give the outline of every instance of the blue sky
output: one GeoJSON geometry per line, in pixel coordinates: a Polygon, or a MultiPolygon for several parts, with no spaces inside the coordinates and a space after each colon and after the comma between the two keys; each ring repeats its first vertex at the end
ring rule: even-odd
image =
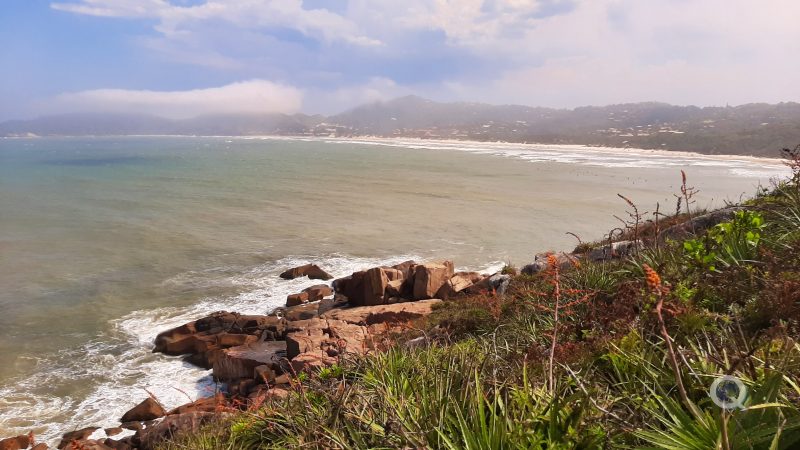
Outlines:
{"type": "Polygon", "coordinates": [[[653,100],[679,104],[716,105],[800,100],[800,3],[795,0],[334,0],[3,0],[0,4],[0,120],[77,111],[141,112],[179,118],[218,112],[285,112],[332,113],[363,103],[414,94],[436,99],[567,107],[653,100]]]}

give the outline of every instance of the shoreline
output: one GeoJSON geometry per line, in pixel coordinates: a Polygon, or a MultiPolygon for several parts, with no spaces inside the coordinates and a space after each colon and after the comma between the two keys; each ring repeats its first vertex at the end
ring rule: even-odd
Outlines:
{"type": "Polygon", "coordinates": [[[601,153],[609,155],[678,157],[704,160],[734,162],[753,162],[770,166],[784,166],[782,157],[770,157],[721,153],[722,154],[709,154],[679,150],[648,149],[633,147],[617,147],[577,144],[553,144],[526,142],[492,141],[480,141],[464,139],[428,139],[413,137],[388,137],[367,135],[363,136],[341,137],[310,136],[296,135],[211,135],[144,134],[140,135],[70,135],[20,136],[4,136],[0,139],[19,140],[34,139],[64,138],[68,139],[75,138],[207,138],[249,140],[270,140],[334,142],[384,145],[388,146],[407,147],[406,143],[485,146],[505,147],[509,149],[517,148],[535,150],[559,150],[590,151],[587,153],[601,153]]]}

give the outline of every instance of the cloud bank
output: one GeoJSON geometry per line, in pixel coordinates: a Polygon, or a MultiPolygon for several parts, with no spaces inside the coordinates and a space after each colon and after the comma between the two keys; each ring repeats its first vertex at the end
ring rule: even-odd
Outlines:
{"type": "MultiPolygon", "coordinates": [[[[438,100],[459,100],[561,107],[655,100],[681,104],[718,105],[757,102],[800,101],[800,46],[800,3],[795,0],[547,0],[409,0],[388,2],[369,0],[61,0],[51,4],[55,11],[94,17],[100,20],[137,22],[150,31],[134,40],[164,64],[182,65],[178,70],[203,70],[208,77],[226,80],[266,79],[294,86],[307,93],[304,108],[308,113],[344,110],[365,99],[383,99],[398,93],[414,93],[438,100]]],[[[113,92],[82,93],[78,100],[116,97],[113,92]]]]}
{"type": "Polygon", "coordinates": [[[106,112],[147,114],[176,119],[188,118],[210,114],[245,114],[294,113],[300,111],[303,95],[300,89],[263,80],[252,80],[212,88],[182,91],[161,91],[110,89],[101,89],[61,94],[48,103],[50,109],[59,112],[106,112]]]}

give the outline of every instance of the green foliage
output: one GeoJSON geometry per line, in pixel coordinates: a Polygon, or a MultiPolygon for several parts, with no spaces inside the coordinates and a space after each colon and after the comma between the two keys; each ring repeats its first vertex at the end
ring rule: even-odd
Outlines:
{"type": "Polygon", "coordinates": [[[327,367],[321,369],[318,374],[318,378],[323,381],[333,379],[341,379],[344,375],[344,370],[342,366],[338,364],[334,364],[334,365],[327,367]]]}
{"type": "Polygon", "coordinates": [[[732,220],[718,224],[707,231],[704,237],[684,241],[683,245],[685,256],[693,265],[709,271],[718,271],[718,267],[728,267],[734,265],[740,265],[752,261],[756,258],[764,223],[762,215],[755,211],[746,210],[737,212],[732,220]]]}

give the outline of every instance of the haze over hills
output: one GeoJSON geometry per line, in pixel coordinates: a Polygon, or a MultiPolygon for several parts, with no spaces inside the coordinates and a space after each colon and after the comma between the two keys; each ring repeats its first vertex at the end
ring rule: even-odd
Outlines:
{"type": "Polygon", "coordinates": [[[166,119],[154,116],[126,114],[69,114],[0,123],[0,136],[26,136],[145,135],[277,135],[353,137],[358,136],[406,137],[608,146],[691,151],[710,154],[777,156],[778,149],[800,143],[800,103],[750,104],[733,107],[711,107],[677,106],[654,102],[558,109],[512,105],[493,105],[478,103],[441,103],[414,96],[407,96],[384,102],[367,104],[333,116],[295,114],[241,115],[209,115],[183,120],[166,119]]]}

